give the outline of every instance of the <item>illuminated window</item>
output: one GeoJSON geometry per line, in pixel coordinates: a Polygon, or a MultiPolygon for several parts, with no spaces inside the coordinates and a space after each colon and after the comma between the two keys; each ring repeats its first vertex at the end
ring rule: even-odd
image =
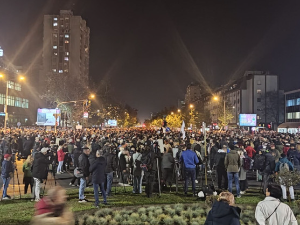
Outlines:
{"type": "Polygon", "coordinates": [[[65,69],[64,72],[67,73],[69,72],[68,69],[65,69]]]}
{"type": "Polygon", "coordinates": [[[5,95],[4,94],[0,94],[0,104],[3,105],[5,104],[5,95]]]}
{"type": "Polygon", "coordinates": [[[300,119],[300,112],[296,112],[295,115],[295,119],[300,119]]]}
{"type": "Polygon", "coordinates": [[[63,73],[63,70],[59,70],[59,73],[63,73]]]}
{"type": "Polygon", "coordinates": [[[69,61],[69,58],[67,57],[64,58],[65,61],[69,61]]]}
{"type": "Polygon", "coordinates": [[[15,102],[15,107],[22,107],[22,98],[16,97],[15,102]]]}
{"type": "Polygon", "coordinates": [[[28,99],[23,99],[22,104],[22,108],[28,108],[29,107],[29,103],[28,99]]]}
{"type": "Polygon", "coordinates": [[[7,86],[8,84],[8,88],[13,89],[15,89],[15,83],[11,81],[8,81],[7,86]]]}
{"type": "Polygon", "coordinates": [[[286,105],[287,107],[296,105],[296,99],[291,99],[293,100],[288,100],[286,103],[286,105]]]}
{"type": "Polygon", "coordinates": [[[6,103],[10,106],[14,106],[15,99],[14,96],[8,96],[8,100],[6,101],[9,103],[6,103]]]}
{"type": "Polygon", "coordinates": [[[65,34],[65,38],[69,38],[69,34],[65,34]]]}
{"type": "Polygon", "coordinates": [[[53,34],[53,38],[57,38],[59,36],[57,34],[53,34]]]}
{"type": "Polygon", "coordinates": [[[55,45],[54,44],[53,49],[57,49],[57,46],[55,45]]]}
{"type": "Polygon", "coordinates": [[[52,19],[55,21],[57,21],[59,19],[55,17],[55,18],[52,19]]]}
{"type": "Polygon", "coordinates": [[[69,43],[69,41],[67,40],[65,40],[65,43],[69,43]]]}
{"type": "Polygon", "coordinates": [[[262,91],[259,89],[257,89],[257,94],[261,94],[262,91]]]}
{"type": "Polygon", "coordinates": [[[52,70],[55,74],[57,70],[56,69],[52,69],[52,70]]]}
{"type": "Polygon", "coordinates": [[[15,83],[15,90],[20,91],[21,91],[21,84],[17,83],[15,83]]]}
{"type": "Polygon", "coordinates": [[[56,22],[54,23],[53,24],[54,27],[58,26],[58,23],[56,22]]]}
{"type": "Polygon", "coordinates": [[[65,52],[65,55],[69,55],[69,52],[65,52]]]}

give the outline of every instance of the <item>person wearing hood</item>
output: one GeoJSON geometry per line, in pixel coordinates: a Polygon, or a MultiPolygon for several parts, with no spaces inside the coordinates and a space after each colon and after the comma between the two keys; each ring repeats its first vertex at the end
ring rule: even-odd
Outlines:
{"type": "Polygon", "coordinates": [[[235,181],[236,188],[237,194],[237,198],[239,198],[241,197],[240,193],[239,178],[239,170],[241,166],[240,159],[240,157],[236,150],[234,150],[234,146],[231,146],[231,148],[230,152],[226,155],[224,163],[227,171],[228,181],[228,189],[232,194],[232,186],[233,178],[235,181]]]}
{"type": "Polygon", "coordinates": [[[222,189],[226,190],[228,187],[228,179],[224,163],[227,152],[227,146],[223,144],[222,149],[219,149],[215,156],[215,161],[216,169],[218,180],[218,188],[224,190],[222,189]],[[222,179],[224,184],[222,187],[222,179]]]}
{"type": "Polygon", "coordinates": [[[92,165],[91,165],[89,169],[90,173],[92,173],[92,180],[94,191],[95,203],[95,207],[99,208],[99,191],[98,193],[99,186],[102,193],[103,199],[103,204],[107,205],[106,196],[106,192],[104,187],[106,176],[105,178],[106,161],[104,157],[103,156],[102,157],[103,153],[101,150],[97,150],[96,153],[96,158],[92,165]]]}
{"type": "Polygon", "coordinates": [[[265,224],[274,225],[298,225],[298,223],[290,207],[284,203],[281,203],[279,199],[281,198],[282,194],[281,188],[279,185],[275,184],[269,184],[266,190],[266,198],[262,201],[258,203],[255,212],[255,218],[257,222],[257,224],[262,225],[267,225],[265,224]]]}
{"type": "Polygon", "coordinates": [[[240,215],[241,209],[238,207],[233,206],[235,202],[234,201],[234,197],[232,193],[228,192],[221,192],[219,196],[217,201],[215,201],[213,205],[211,210],[209,212],[204,225],[240,225],[240,215]]]}

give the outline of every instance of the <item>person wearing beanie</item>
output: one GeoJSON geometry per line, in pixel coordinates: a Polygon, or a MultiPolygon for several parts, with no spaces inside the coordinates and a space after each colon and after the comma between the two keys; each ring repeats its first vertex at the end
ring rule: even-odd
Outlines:
{"type": "Polygon", "coordinates": [[[7,195],[7,189],[9,185],[10,180],[13,176],[14,169],[13,166],[12,162],[10,161],[11,159],[11,155],[9,154],[5,154],[4,157],[4,161],[2,162],[1,177],[3,181],[3,190],[2,199],[7,200],[11,199],[9,195],[7,195]]]}

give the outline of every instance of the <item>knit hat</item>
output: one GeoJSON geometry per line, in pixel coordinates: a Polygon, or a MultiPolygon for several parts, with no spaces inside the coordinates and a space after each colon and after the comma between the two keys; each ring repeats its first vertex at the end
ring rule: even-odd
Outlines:
{"type": "Polygon", "coordinates": [[[11,154],[5,154],[4,156],[4,160],[5,159],[9,157],[11,157],[11,154]]]}

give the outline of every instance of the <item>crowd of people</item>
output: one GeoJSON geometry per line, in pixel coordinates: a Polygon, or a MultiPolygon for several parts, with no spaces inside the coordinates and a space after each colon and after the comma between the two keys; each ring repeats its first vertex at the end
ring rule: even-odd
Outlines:
{"type": "MultiPolygon", "coordinates": [[[[153,193],[163,191],[172,186],[177,178],[184,181],[184,194],[188,195],[190,181],[192,185],[192,194],[198,196],[196,185],[202,178],[200,174],[207,170],[208,174],[216,173],[217,185],[213,187],[221,192],[219,200],[213,207],[207,219],[207,224],[219,224],[208,222],[222,217],[218,209],[225,208],[239,218],[239,210],[233,208],[233,182],[236,188],[236,197],[240,198],[248,189],[247,172],[256,171],[256,180],[261,180],[266,199],[258,204],[255,215],[259,224],[266,224],[261,221],[268,219],[272,221],[289,206],[282,203],[278,206],[273,202],[278,202],[282,195],[282,201],[287,201],[287,188],[283,183],[279,186],[281,196],[278,192],[278,186],[272,184],[273,174],[286,170],[293,172],[300,169],[300,135],[282,134],[272,131],[264,131],[257,133],[250,133],[245,130],[237,130],[209,132],[205,136],[199,132],[187,131],[184,138],[179,131],[171,131],[166,133],[163,129],[111,129],[105,130],[95,129],[71,130],[73,129],[60,130],[56,133],[33,128],[26,129],[13,129],[0,133],[2,137],[0,145],[2,168],[1,175],[3,182],[3,192],[2,199],[11,199],[7,194],[7,189],[14,170],[13,163],[18,158],[26,159],[23,166],[25,190],[25,194],[31,188],[32,200],[40,202],[40,190],[42,182],[46,180],[49,172],[57,175],[74,168],[74,175],[70,183],[71,186],[79,186],[78,202],[83,203],[88,202],[83,193],[87,185],[94,185],[95,208],[100,206],[99,192],[104,200],[100,203],[107,204],[107,196],[112,195],[112,187],[114,178],[118,178],[120,186],[132,186],[132,192],[136,194],[142,194],[143,190],[142,185],[145,184],[145,192],[147,197],[151,197],[153,193]],[[269,216],[271,210],[276,206],[275,212],[269,216]]],[[[290,200],[295,199],[293,186],[289,186],[290,200]]],[[[291,211],[290,220],[295,221],[291,211]]]]}

